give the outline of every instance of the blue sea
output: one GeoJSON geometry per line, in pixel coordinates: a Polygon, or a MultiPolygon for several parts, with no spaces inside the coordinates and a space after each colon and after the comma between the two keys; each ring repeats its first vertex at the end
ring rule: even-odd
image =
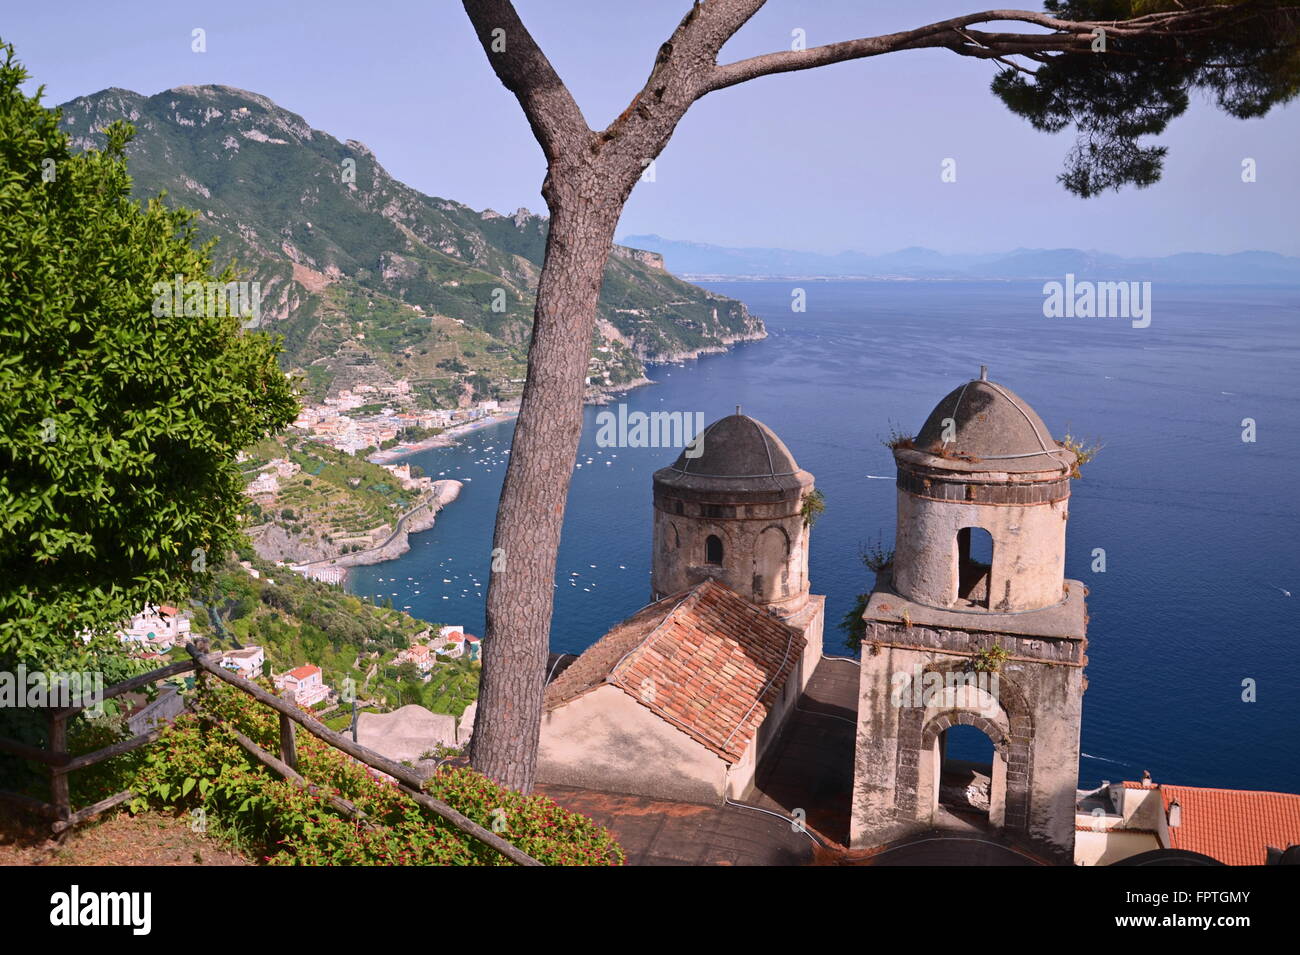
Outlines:
{"type": "MultiPolygon", "coordinates": [[[[1115,318],[1044,318],[1042,282],[710,282],[708,288],[742,300],[768,323],[769,338],[686,363],[651,367],[654,384],[624,395],[628,410],[703,412],[707,422],[741,408],[775,429],[826,496],[826,510],[812,534],[810,576],[814,591],[827,595],[827,652],[846,653],[836,624],[873,579],[858,555],[871,540],[892,546],[895,505],[892,457],[882,442],[892,431],[914,433],[940,398],[988,364],[990,376],[1032,403],[1055,434],[1101,440],[1104,448],[1073,487],[1066,573],[1090,586],[1088,690],[1084,698],[1080,786],[1141,776],[1178,784],[1300,792],[1300,288],[1155,286],[1150,327],[1115,318]],[[806,290],[806,312],[791,310],[793,285],[806,290]],[[1092,571],[1097,548],[1105,551],[1105,572],[1092,571]],[[1254,441],[1243,441],[1244,419],[1254,422],[1254,441]]],[[[672,449],[598,448],[595,406],[588,407],[558,565],[552,650],[578,652],[649,600],[651,475],[676,457],[672,449]]],[[[512,431],[507,422],[472,434],[456,446],[411,456],[431,476],[466,480],[462,494],[399,560],[354,571],[349,589],[391,600],[430,622],[461,624],[481,634],[494,516],[512,431]]]]}

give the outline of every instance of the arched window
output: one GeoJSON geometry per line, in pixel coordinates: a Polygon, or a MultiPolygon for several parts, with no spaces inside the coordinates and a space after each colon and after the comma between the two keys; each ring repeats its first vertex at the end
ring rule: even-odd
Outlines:
{"type": "Polygon", "coordinates": [[[975,606],[986,608],[990,607],[991,573],[993,557],[993,540],[988,530],[976,527],[967,527],[959,530],[957,536],[958,564],[958,599],[975,606]]]}
{"type": "Polygon", "coordinates": [[[719,537],[715,535],[709,535],[706,539],[705,545],[706,557],[706,562],[715,565],[721,565],[723,562],[723,544],[719,537]]]}
{"type": "MultiPolygon", "coordinates": [[[[786,532],[778,526],[772,525],[764,529],[758,537],[754,549],[752,587],[753,599],[758,602],[781,599],[790,595],[791,584],[788,563],[790,548],[786,532]]],[[[795,586],[800,586],[797,580],[795,586]]]]}

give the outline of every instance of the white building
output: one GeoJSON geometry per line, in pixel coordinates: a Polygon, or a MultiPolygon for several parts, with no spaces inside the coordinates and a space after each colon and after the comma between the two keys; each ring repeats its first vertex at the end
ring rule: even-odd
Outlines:
{"type": "Polygon", "coordinates": [[[274,683],[277,690],[281,692],[288,690],[297,704],[302,707],[310,707],[326,699],[330,694],[330,688],[324,683],[320,667],[309,664],[305,664],[275,678],[274,683]]]}
{"type": "Polygon", "coordinates": [[[405,663],[413,663],[421,673],[427,673],[435,667],[436,661],[435,655],[427,645],[416,644],[398,653],[395,661],[400,664],[405,663]]]}
{"type": "Polygon", "coordinates": [[[220,662],[220,666],[232,671],[237,675],[247,679],[254,679],[261,676],[265,661],[265,656],[263,648],[256,646],[248,646],[241,649],[223,652],[220,662]]]}
{"type": "Polygon", "coordinates": [[[129,625],[117,634],[122,642],[139,644],[141,648],[159,652],[165,652],[187,639],[191,631],[191,622],[188,615],[181,612],[175,606],[163,605],[159,607],[147,607],[140,613],[131,618],[129,625]]]}
{"type": "Polygon", "coordinates": [[[441,639],[443,645],[439,652],[454,659],[464,656],[471,660],[478,660],[481,641],[477,636],[463,633],[463,628],[456,628],[457,632],[449,633],[445,627],[441,639]]]}
{"type": "Polygon", "coordinates": [[[345,573],[345,568],[337,566],[301,565],[293,565],[291,569],[306,578],[324,583],[338,585],[342,583],[345,573]]]}
{"type": "Polygon", "coordinates": [[[278,479],[275,471],[267,470],[262,472],[251,482],[246,486],[245,493],[251,496],[266,494],[275,494],[278,490],[278,479]]]}

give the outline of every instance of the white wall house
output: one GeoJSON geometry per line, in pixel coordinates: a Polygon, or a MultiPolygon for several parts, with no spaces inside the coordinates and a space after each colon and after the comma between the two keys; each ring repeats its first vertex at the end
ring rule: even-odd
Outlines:
{"type": "Polygon", "coordinates": [[[327,698],[331,689],[324,683],[320,668],[310,664],[305,664],[275,678],[274,683],[277,689],[282,692],[288,690],[297,704],[303,707],[313,706],[327,698]]]}
{"type": "Polygon", "coordinates": [[[265,654],[263,648],[256,646],[249,646],[241,649],[223,652],[220,662],[221,666],[246,679],[254,679],[261,676],[265,662],[265,654]]]}
{"type": "Polygon", "coordinates": [[[131,618],[127,627],[117,633],[122,642],[137,644],[143,649],[160,652],[165,652],[188,639],[191,632],[191,622],[188,614],[183,613],[173,606],[163,605],[159,607],[147,606],[143,611],[131,618]]]}

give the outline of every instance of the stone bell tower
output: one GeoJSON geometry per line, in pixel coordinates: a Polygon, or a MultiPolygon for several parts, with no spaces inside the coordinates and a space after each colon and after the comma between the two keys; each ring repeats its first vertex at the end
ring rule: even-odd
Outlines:
{"type": "Polygon", "coordinates": [[[870,847],[930,828],[975,828],[1030,844],[1059,861],[1072,861],[1086,641],[1086,586],[1064,578],[1065,532],[1075,455],[1057,443],[1033,408],[981,371],[981,376],[956,388],[935,407],[915,438],[893,448],[897,469],[897,525],[893,564],[879,573],[865,613],[852,822],[853,846],[870,847]],[[948,729],[960,724],[976,727],[993,743],[985,818],[965,804],[949,809],[940,796],[940,783],[957,772],[947,758],[948,729]]]}
{"type": "Polygon", "coordinates": [[[824,596],[810,594],[808,571],[809,524],[804,515],[804,500],[814,491],[814,476],[799,468],[788,448],[766,425],[739,412],[712,422],[673,464],[656,472],[653,479],[652,601],[685,591],[709,578],[722,583],[753,604],[776,615],[803,632],[807,645],[800,688],[806,683],[822,653],[824,596]]]}

